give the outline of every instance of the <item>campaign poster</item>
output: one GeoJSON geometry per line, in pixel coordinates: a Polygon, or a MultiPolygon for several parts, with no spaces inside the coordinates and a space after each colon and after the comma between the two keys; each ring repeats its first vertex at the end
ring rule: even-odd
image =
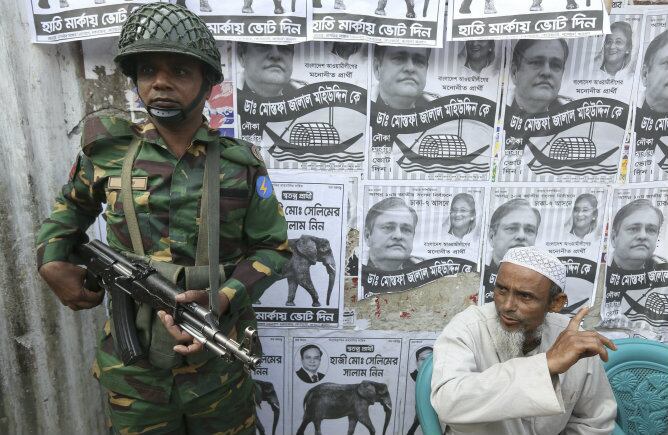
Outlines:
{"type": "Polygon", "coordinates": [[[505,43],[494,41],[470,41],[460,43],[446,43],[444,48],[374,46],[372,60],[371,114],[369,118],[371,133],[371,144],[368,154],[368,179],[396,179],[489,180],[490,166],[500,94],[500,81],[505,43]]]}
{"type": "Polygon", "coordinates": [[[515,39],[536,37],[541,38],[578,37],[607,34],[609,27],[608,17],[603,0],[531,0],[517,1],[495,0],[449,0],[446,40],[515,39]]]}
{"type": "Polygon", "coordinates": [[[668,188],[663,182],[625,187],[617,187],[613,191],[608,229],[609,233],[605,290],[601,311],[602,327],[626,330],[630,336],[636,336],[668,342],[668,259],[668,247],[666,243],[668,239],[668,231],[665,219],[668,214],[668,188]]]}
{"type": "Polygon", "coordinates": [[[642,182],[668,180],[668,88],[666,84],[668,79],[668,15],[663,11],[654,13],[648,12],[645,16],[644,41],[641,53],[638,92],[636,103],[634,129],[634,137],[632,141],[630,177],[630,182],[642,182]]]}
{"type": "Polygon", "coordinates": [[[405,400],[403,406],[403,422],[401,428],[400,434],[411,435],[422,435],[423,432],[420,426],[416,412],[415,393],[417,376],[424,362],[433,352],[433,347],[438,333],[429,333],[431,334],[420,333],[419,336],[428,336],[431,338],[408,338],[407,345],[406,371],[404,376],[405,384],[405,400]]]}
{"type": "Polygon", "coordinates": [[[130,12],[151,0],[26,0],[30,16],[29,22],[33,38],[33,42],[50,44],[70,41],[91,39],[118,35],[130,12]]]}
{"type": "Polygon", "coordinates": [[[293,337],[291,353],[292,359],[292,397],[290,414],[292,422],[291,433],[313,435],[317,433],[365,435],[370,433],[383,434],[397,434],[399,420],[397,405],[401,399],[399,393],[402,362],[402,339],[381,331],[323,332],[315,334],[304,334],[293,337]]]}
{"type": "Polygon", "coordinates": [[[637,62],[636,55],[640,41],[642,21],[639,14],[616,14],[611,34],[601,37],[568,39],[521,40],[513,42],[510,54],[504,120],[504,147],[499,169],[499,181],[561,181],[614,183],[617,179],[622,148],[629,119],[629,108],[637,62]]]}
{"type": "Polygon", "coordinates": [[[265,291],[254,307],[260,325],[267,326],[336,328],[340,325],[343,302],[343,290],[345,239],[345,226],[347,217],[346,178],[323,174],[301,175],[291,175],[274,173],[272,177],[274,191],[283,210],[288,226],[288,241],[293,256],[284,268],[282,277],[265,291]]]}
{"type": "Polygon", "coordinates": [[[561,313],[573,316],[580,308],[591,305],[597,285],[598,272],[601,256],[601,248],[609,188],[603,185],[532,184],[528,186],[518,187],[507,185],[492,188],[486,224],[484,263],[480,301],[487,302],[493,301],[493,292],[501,260],[510,248],[525,246],[536,246],[549,252],[559,258],[566,267],[566,286],[565,291],[568,301],[561,313]]]}
{"type": "Polygon", "coordinates": [[[314,42],[287,46],[244,43],[236,43],[237,73],[237,106],[240,137],[261,147],[268,168],[362,172],[366,136],[368,63],[367,65],[367,44],[338,42],[314,42]]]}
{"type": "Polygon", "coordinates": [[[287,375],[288,371],[288,360],[287,356],[288,340],[285,330],[267,329],[260,329],[259,334],[263,353],[261,363],[252,373],[252,377],[255,383],[255,398],[257,418],[256,425],[259,432],[274,435],[289,435],[286,410],[289,402],[287,375]]]}
{"type": "Polygon", "coordinates": [[[358,298],[362,299],[372,295],[413,289],[443,277],[462,273],[479,271],[479,256],[481,239],[481,224],[483,216],[485,197],[485,188],[481,186],[445,185],[426,185],[395,183],[372,184],[363,185],[362,196],[362,209],[360,242],[361,252],[358,298]]]}
{"type": "Polygon", "coordinates": [[[419,46],[442,47],[443,31],[446,9],[446,0],[375,0],[308,0],[307,8],[309,40],[324,41],[332,40],[364,42],[400,46],[419,46]]]}
{"type": "Polygon", "coordinates": [[[306,2],[302,0],[228,0],[224,1],[216,0],[178,0],[178,3],[184,3],[189,9],[202,18],[216,39],[231,41],[250,41],[264,43],[275,43],[284,44],[302,42],[306,41],[307,32],[306,21],[306,2]]]}

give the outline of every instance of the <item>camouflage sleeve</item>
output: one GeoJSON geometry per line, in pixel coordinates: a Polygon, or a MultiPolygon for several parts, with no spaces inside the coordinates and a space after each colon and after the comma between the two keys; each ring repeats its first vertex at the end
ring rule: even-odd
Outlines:
{"type": "Polygon", "coordinates": [[[246,214],[244,222],[243,235],[248,247],[248,255],[238,263],[233,274],[223,285],[221,291],[230,299],[230,313],[236,313],[248,306],[262,295],[265,289],[279,278],[284,266],[289,259],[291,255],[287,240],[287,223],[282,209],[273,191],[273,187],[264,166],[252,169],[256,172],[252,179],[253,183],[251,187],[253,191],[246,214]]]}
{"type": "Polygon", "coordinates": [[[46,263],[54,261],[66,261],[70,255],[74,246],[86,242],[87,238],[85,231],[94,221],[96,217],[101,211],[101,205],[102,199],[95,193],[92,182],[94,173],[93,165],[89,158],[80,153],[71,170],[68,181],[57,196],[55,204],[50,216],[43,222],[38,232],[36,241],[37,247],[37,264],[38,268],[46,263]]]}

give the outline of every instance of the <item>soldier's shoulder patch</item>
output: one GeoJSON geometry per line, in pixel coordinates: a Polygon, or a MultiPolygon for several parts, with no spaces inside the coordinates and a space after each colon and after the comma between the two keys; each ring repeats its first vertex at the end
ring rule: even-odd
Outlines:
{"type": "Polygon", "coordinates": [[[257,178],[256,183],[256,192],[260,198],[265,199],[270,197],[273,193],[273,186],[268,176],[262,175],[257,178]]]}
{"type": "Polygon", "coordinates": [[[251,151],[253,155],[254,156],[260,161],[264,163],[264,161],[261,152],[261,148],[255,145],[251,145],[251,151]]]}
{"type": "Polygon", "coordinates": [[[84,123],[81,141],[81,145],[82,149],[86,155],[90,156],[96,148],[112,143],[116,144],[119,139],[131,138],[133,134],[132,124],[129,120],[118,117],[110,116],[95,116],[87,119],[84,123]]]}

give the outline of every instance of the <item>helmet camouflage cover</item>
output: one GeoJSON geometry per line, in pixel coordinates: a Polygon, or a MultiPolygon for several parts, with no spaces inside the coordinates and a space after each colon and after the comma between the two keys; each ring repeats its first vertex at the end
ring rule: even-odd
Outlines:
{"type": "Polygon", "coordinates": [[[177,4],[163,3],[149,3],[135,10],[127,19],[122,28],[118,44],[118,51],[114,61],[118,64],[125,75],[136,78],[135,56],[145,53],[176,53],[194,57],[205,63],[214,75],[214,84],[220,82],[223,78],[219,53],[213,35],[202,20],[186,8],[177,4]]]}

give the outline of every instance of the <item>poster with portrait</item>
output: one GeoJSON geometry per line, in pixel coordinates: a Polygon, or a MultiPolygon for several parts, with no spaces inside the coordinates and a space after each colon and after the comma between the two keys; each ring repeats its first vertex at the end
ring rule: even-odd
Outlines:
{"type": "Polygon", "coordinates": [[[288,407],[289,400],[288,387],[288,360],[287,356],[288,344],[288,338],[285,330],[261,328],[259,332],[263,355],[261,364],[252,373],[252,377],[255,382],[255,397],[257,417],[256,424],[259,432],[276,435],[286,435],[290,433],[287,429],[288,425],[287,416],[284,410],[288,407]]]}
{"type": "Polygon", "coordinates": [[[610,33],[604,37],[542,40],[520,40],[512,44],[504,120],[504,148],[499,169],[499,180],[504,181],[562,181],[611,183],[616,181],[622,148],[629,119],[629,106],[632,95],[634,76],[637,66],[636,54],[641,32],[642,20],[639,14],[618,15],[610,33]]]}
{"type": "Polygon", "coordinates": [[[443,49],[374,46],[372,60],[371,114],[370,118],[371,144],[368,154],[368,179],[410,179],[489,180],[490,166],[500,94],[500,79],[503,60],[503,43],[495,41],[470,41],[465,43],[446,43],[443,49]]]}
{"type": "Polygon", "coordinates": [[[306,19],[306,5],[304,1],[286,0],[178,0],[178,3],[183,3],[206,23],[216,39],[231,41],[249,41],[265,43],[277,43],[282,44],[302,42],[306,41],[307,34],[306,19]]]}
{"type": "Polygon", "coordinates": [[[367,45],[360,43],[334,42],[311,42],[302,44],[281,46],[246,43],[236,43],[237,73],[237,104],[240,137],[261,147],[268,168],[361,172],[363,166],[367,111],[367,45]]]}
{"type": "Polygon", "coordinates": [[[343,290],[345,238],[344,230],[347,217],[346,177],[324,174],[286,174],[272,173],[272,184],[277,198],[283,209],[288,227],[288,242],[293,254],[291,260],[284,268],[283,277],[268,288],[254,307],[259,324],[263,326],[270,326],[335,328],[339,326],[343,304],[343,290]]]}
{"type": "Polygon", "coordinates": [[[91,39],[118,35],[130,12],[143,4],[152,2],[150,0],[23,0],[22,3],[28,8],[30,28],[33,42],[50,44],[70,41],[91,39]]]}
{"type": "Polygon", "coordinates": [[[405,383],[404,389],[405,393],[405,399],[403,405],[403,417],[401,429],[398,433],[409,435],[423,435],[416,413],[415,394],[416,382],[418,373],[426,358],[432,355],[433,351],[433,347],[438,333],[433,333],[423,333],[411,334],[412,338],[406,339],[408,356],[406,359],[404,379],[405,383]]]}
{"type": "Polygon", "coordinates": [[[618,187],[613,190],[608,231],[609,235],[604,299],[601,308],[602,327],[626,330],[630,336],[636,336],[668,342],[668,236],[668,226],[665,219],[668,214],[668,187],[663,183],[649,183],[630,187],[618,187]]]}
{"type": "Polygon", "coordinates": [[[293,337],[291,353],[292,361],[291,375],[292,389],[291,407],[288,411],[292,421],[291,434],[315,435],[315,424],[320,426],[321,433],[365,435],[370,433],[383,434],[397,434],[399,420],[400,382],[403,340],[393,332],[371,331],[324,331],[317,333],[302,333],[293,337]],[[353,432],[348,432],[349,422],[354,425],[353,432]]]}
{"type": "Polygon", "coordinates": [[[635,113],[634,132],[631,153],[631,167],[629,171],[629,178],[631,182],[639,182],[668,180],[668,42],[668,15],[665,11],[648,12],[645,16],[644,41],[639,61],[640,65],[639,79],[635,113]]]}
{"type": "Polygon", "coordinates": [[[534,184],[518,187],[507,185],[492,187],[486,223],[484,262],[480,301],[487,302],[493,301],[493,291],[501,259],[510,248],[522,246],[536,246],[549,252],[559,258],[566,267],[566,293],[568,301],[561,313],[573,315],[582,307],[591,305],[597,285],[598,269],[600,263],[605,213],[608,199],[608,188],[603,185],[534,184]]]}
{"type": "Polygon", "coordinates": [[[361,229],[360,239],[361,253],[358,286],[358,299],[372,295],[413,289],[446,276],[479,271],[479,256],[481,239],[481,228],[485,199],[485,188],[481,185],[420,185],[416,183],[367,182],[362,188],[360,225],[361,229]]]}
{"type": "Polygon", "coordinates": [[[446,38],[450,41],[461,40],[539,38],[578,37],[607,34],[609,27],[608,17],[603,0],[531,0],[516,1],[494,0],[449,0],[446,38]]]}
{"type": "Polygon", "coordinates": [[[446,0],[308,0],[307,5],[308,29],[309,40],[324,41],[339,41],[381,43],[386,45],[442,47],[442,42],[446,8],[446,0]]]}

